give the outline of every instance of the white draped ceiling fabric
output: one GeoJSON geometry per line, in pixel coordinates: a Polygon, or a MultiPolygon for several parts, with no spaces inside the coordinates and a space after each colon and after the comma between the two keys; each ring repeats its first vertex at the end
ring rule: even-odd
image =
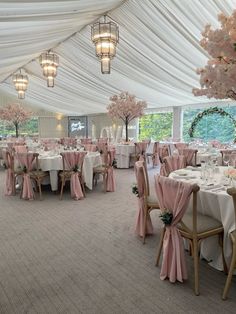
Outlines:
{"type": "Polygon", "coordinates": [[[13,95],[17,95],[13,85],[11,76],[17,69],[23,66],[29,76],[29,85],[26,94],[26,99],[29,104],[51,111],[77,115],[106,112],[106,107],[110,96],[124,90],[134,94],[140,99],[148,101],[148,108],[159,108],[208,102],[207,98],[193,96],[191,91],[193,87],[199,86],[199,81],[195,71],[197,67],[205,66],[207,60],[207,56],[204,50],[200,47],[199,42],[203,28],[207,22],[218,28],[217,14],[221,12],[231,14],[236,7],[236,0],[86,0],[53,1],[47,0],[9,1],[0,1],[0,91],[13,95]],[[120,41],[117,48],[117,55],[112,61],[112,68],[110,76],[101,74],[99,61],[95,55],[95,48],[91,41],[90,28],[91,24],[108,11],[109,16],[118,23],[120,30],[120,41]],[[47,88],[38,59],[39,55],[52,47],[59,56],[60,62],[54,88],[47,88]]]}

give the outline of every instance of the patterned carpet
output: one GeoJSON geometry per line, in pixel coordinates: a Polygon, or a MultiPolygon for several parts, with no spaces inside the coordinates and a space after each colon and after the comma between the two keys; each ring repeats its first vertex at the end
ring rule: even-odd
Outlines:
{"type": "MultiPolygon", "coordinates": [[[[76,313],[127,313],[131,314],[168,313],[235,313],[236,305],[236,279],[234,277],[228,301],[221,301],[221,295],[226,277],[223,273],[212,268],[202,260],[200,264],[200,296],[196,297],[193,292],[193,268],[192,259],[187,255],[189,275],[189,280],[182,284],[171,284],[167,281],[160,281],[159,276],[160,269],[154,267],[160,228],[157,210],[152,213],[152,217],[155,228],[155,235],[147,238],[145,246],[134,234],[135,219],[137,212],[137,200],[131,192],[131,186],[134,181],[133,169],[125,170],[118,169],[116,173],[117,189],[115,193],[103,193],[101,183],[92,191],[88,191],[86,198],[80,201],[71,200],[69,190],[65,191],[64,199],[60,201],[57,195],[44,188],[43,193],[43,200],[26,201],[19,199],[19,195],[12,197],[3,197],[4,181],[4,170],[0,172],[0,313],[61,313],[65,314],[76,313]]],[[[153,170],[149,172],[151,176],[158,170],[153,170]]]]}

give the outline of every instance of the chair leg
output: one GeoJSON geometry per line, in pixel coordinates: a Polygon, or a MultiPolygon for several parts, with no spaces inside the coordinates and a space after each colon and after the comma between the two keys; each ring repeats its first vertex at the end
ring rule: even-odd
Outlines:
{"type": "Polygon", "coordinates": [[[222,258],[224,273],[227,274],[228,274],[228,268],[225,260],[224,253],[224,248],[223,244],[224,238],[224,234],[222,233],[220,234],[219,235],[219,243],[221,247],[222,254],[222,258]]]}
{"type": "Polygon", "coordinates": [[[236,259],[236,246],[234,243],[233,245],[233,249],[231,261],[229,271],[226,282],[223,293],[222,298],[224,300],[226,300],[227,296],[230,286],[232,278],[233,272],[235,267],[236,259]]]}
{"type": "Polygon", "coordinates": [[[37,180],[38,187],[39,191],[39,199],[42,200],[42,195],[41,184],[40,180],[37,180]]]}
{"type": "Polygon", "coordinates": [[[162,250],[163,245],[163,241],[165,233],[165,227],[163,227],[161,231],[160,241],[159,244],[157,256],[156,263],[157,268],[159,266],[159,262],[162,250]]]}
{"type": "Polygon", "coordinates": [[[145,244],[146,233],[147,221],[148,210],[145,208],[144,218],[143,233],[144,233],[143,236],[143,244],[145,244]]]}
{"type": "Polygon", "coordinates": [[[106,193],[106,188],[107,188],[106,184],[107,182],[107,178],[106,173],[103,173],[103,181],[104,189],[104,193],[106,193]]]}
{"type": "Polygon", "coordinates": [[[60,196],[60,200],[62,200],[62,196],[64,187],[64,179],[62,179],[61,182],[61,187],[60,196]]]}
{"type": "Polygon", "coordinates": [[[195,295],[199,296],[197,295],[201,294],[199,292],[199,260],[198,251],[199,253],[198,247],[198,243],[197,239],[193,239],[193,250],[194,266],[194,280],[195,284],[194,285],[195,295]]]}

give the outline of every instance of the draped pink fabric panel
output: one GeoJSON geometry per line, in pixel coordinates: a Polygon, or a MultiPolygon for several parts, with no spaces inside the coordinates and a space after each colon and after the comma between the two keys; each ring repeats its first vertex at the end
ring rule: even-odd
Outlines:
{"type": "MultiPolygon", "coordinates": [[[[145,188],[144,165],[142,161],[137,161],[134,168],[135,172],[138,189],[139,194],[138,199],[138,209],[139,207],[135,230],[136,234],[137,234],[142,237],[144,236],[144,223],[145,213],[147,210],[147,208],[145,208],[144,196],[145,188]]],[[[153,227],[149,213],[147,213],[147,215],[146,234],[153,234],[153,227]]]]}
{"type": "Polygon", "coordinates": [[[188,146],[188,144],[186,143],[176,143],[175,146],[177,150],[187,148],[188,146]]]}
{"type": "Polygon", "coordinates": [[[97,148],[98,147],[94,144],[83,144],[85,151],[94,152],[96,152],[97,148]]]}
{"type": "Polygon", "coordinates": [[[23,145],[14,145],[14,149],[16,153],[27,153],[27,146],[23,145]]]}
{"type": "Polygon", "coordinates": [[[156,174],[155,179],[155,186],[157,195],[159,202],[160,207],[162,211],[167,210],[173,213],[173,217],[171,225],[166,225],[163,246],[163,257],[161,270],[160,277],[163,280],[169,278],[169,282],[174,282],[177,280],[181,282],[187,278],[187,271],[184,251],[183,240],[176,226],[182,218],[187,208],[189,201],[194,185],[180,181],[178,181],[165,177],[156,174]]]}
{"type": "Polygon", "coordinates": [[[4,150],[2,151],[3,155],[3,159],[6,167],[5,188],[5,192],[3,193],[7,196],[9,196],[13,195],[15,190],[14,185],[14,179],[13,164],[13,160],[7,152],[8,151],[4,150]]]}
{"type": "Polygon", "coordinates": [[[176,170],[181,169],[186,167],[186,160],[185,156],[181,155],[172,155],[174,156],[169,156],[164,158],[164,164],[165,172],[163,172],[163,176],[164,175],[168,176],[170,173],[176,170]]]}
{"type": "Polygon", "coordinates": [[[71,197],[77,200],[81,199],[85,196],[84,195],[82,191],[81,184],[78,174],[76,170],[77,167],[80,172],[82,172],[82,167],[86,152],[63,152],[62,154],[64,158],[66,170],[69,170],[74,171],[71,176],[70,184],[71,192],[71,197]]]}
{"type": "Polygon", "coordinates": [[[113,162],[115,158],[115,149],[113,149],[109,151],[108,156],[108,161],[107,178],[107,192],[114,192],[115,190],[115,179],[114,175],[113,162]]]}
{"type": "Polygon", "coordinates": [[[82,138],[81,137],[80,142],[82,145],[87,144],[92,144],[92,139],[90,138],[82,138]]]}
{"type": "Polygon", "coordinates": [[[25,170],[23,174],[23,180],[22,197],[23,199],[30,200],[34,199],[34,195],[33,188],[29,173],[33,168],[34,167],[35,155],[34,153],[16,153],[15,157],[19,162],[20,166],[23,168],[25,168],[25,170]]]}
{"type": "Polygon", "coordinates": [[[147,142],[139,142],[135,143],[136,145],[136,153],[141,154],[145,153],[147,148],[148,144],[147,142]]]}
{"type": "Polygon", "coordinates": [[[197,150],[195,149],[185,148],[183,149],[178,149],[179,155],[181,155],[185,156],[187,164],[188,165],[192,165],[193,163],[193,159],[194,155],[197,150]]]}

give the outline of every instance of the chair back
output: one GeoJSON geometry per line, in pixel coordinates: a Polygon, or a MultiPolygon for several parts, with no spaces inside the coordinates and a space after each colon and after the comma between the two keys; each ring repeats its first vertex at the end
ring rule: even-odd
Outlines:
{"type": "Polygon", "coordinates": [[[8,149],[3,149],[2,151],[2,155],[4,163],[6,169],[5,174],[6,172],[5,181],[5,189],[4,193],[6,196],[15,195],[15,189],[14,170],[14,158],[13,156],[8,149]]]}
{"type": "Polygon", "coordinates": [[[68,151],[67,152],[63,152],[61,153],[63,164],[63,171],[71,171],[82,172],[83,164],[85,156],[88,153],[86,152],[68,151]]]}
{"type": "MultiPolygon", "coordinates": [[[[165,220],[165,233],[163,247],[163,258],[160,277],[163,280],[168,277],[171,282],[187,280],[187,271],[184,250],[183,241],[179,232],[177,226],[181,221],[185,213],[188,206],[191,194],[194,192],[193,199],[194,210],[196,214],[197,202],[196,194],[199,189],[197,185],[179,181],[158,175],[155,175],[155,186],[162,217],[165,215],[172,215],[171,219],[165,220]]],[[[195,221],[196,223],[196,216],[194,213],[195,221]]]]}
{"type": "Polygon", "coordinates": [[[231,166],[235,166],[236,164],[236,150],[234,149],[224,149],[220,151],[222,156],[222,162],[224,166],[224,158],[227,154],[229,157],[229,165],[231,166]]]}
{"type": "Polygon", "coordinates": [[[182,149],[188,148],[188,144],[186,143],[175,143],[174,146],[175,146],[177,150],[182,149]]]}
{"type": "Polygon", "coordinates": [[[149,190],[147,181],[145,165],[144,161],[136,161],[134,167],[136,179],[138,190],[138,196],[139,200],[138,203],[139,207],[138,216],[136,222],[136,226],[135,230],[136,234],[137,234],[143,237],[147,234],[152,234],[153,232],[153,228],[151,220],[149,213],[147,213],[147,199],[149,190]],[[146,226],[144,226],[144,219],[145,215],[148,215],[147,218],[146,226]]]}
{"type": "Polygon", "coordinates": [[[184,148],[182,149],[178,149],[179,155],[182,155],[186,157],[186,161],[187,165],[196,166],[196,158],[198,150],[189,148],[184,148]]]}
{"type": "Polygon", "coordinates": [[[83,144],[83,146],[85,150],[85,151],[92,152],[96,152],[97,150],[97,146],[94,144],[83,144]]]}
{"type": "Polygon", "coordinates": [[[144,155],[146,152],[147,148],[149,144],[148,142],[136,142],[135,145],[136,154],[140,155],[144,155]]]}
{"type": "Polygon", "coordinates": [[[90,138],[82,138],[81,137],[80,142],[82,145],[88,144],[92,144],[92,139],[90,138]]]}
{"type": "Polygon", "coordinates": [[[26,145],[15,145],[14,144],[13,149],[16,153],[27,153],[28,150],[26,145]]]}
{"type": "Polygon", "coordinates": [[[164,158],[163,163],[161,167],[161,174],[164,176],[169,176],[170,173],[176,170],[185,168],[186,166],[186,160],[185,156],[181,155],[172,155],[174,156],[169,156],[164,158]]]}

